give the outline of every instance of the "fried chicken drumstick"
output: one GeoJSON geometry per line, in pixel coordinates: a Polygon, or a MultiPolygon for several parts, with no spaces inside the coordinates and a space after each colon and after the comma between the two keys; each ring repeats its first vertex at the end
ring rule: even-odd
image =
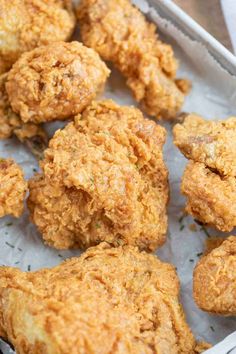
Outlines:
{"type": "Polygon", "coordinates": [[[71,0],[0,0],[0,74],[9,70],[14,62],[19,58],[22,53],[33,49],[39,46],[48,44],[55,41],[68,40],[72,33],[75,25],[75,17],[73,12],[71,0]]]}
{"type": "Polygon", "coordinates": [[[168,185],[168,172],[163,161],[162,148],[165,141],[166,132],[163,128],[152,121],[145,119],[140,111],[133,107],[125,107],[119,106],[112,101],[94,102],[75,118],[74,122],[69,124],[62,130],[57,131],[49,144],[49,148],[45,152],[45,157],[41,164],[43,172],[32,179],[29,184],[30,192],[28,203],[32,220],[37,226],[47,244],[60,249],[73,248],[85,248],[95,245],[104,240],[116,246],[123,244],[137,245],[142,249],[152,251],[164,243],[167,226],[166,208],[169,190],[168,185]]]}
{"type": "Polygon", "coordinates": [[[0,217],[8,215],[12,215],[18,217],[23,213],[24,205],[24,199],[26,194],[27,186],[27,182],[25,181],[22,169],[11,159],[0,159],[0,217]]]}
{"type": "Polygon", "coordinates": [[[221,315],[236,316],[236,236],[232,236],[227,239],[217,248],[213,250],[207,255],[202,257],[195,268],[193,281],[194,298],[197,304],[202,310],[221,315]]]}
{"type": "Polygon", "coordinates": [[[79,21],[82,39],[85,45],[94,49],[99,53],[104,60],[111,61],[121,72],[127,80],[127,84],[133,92],[135,98],[143,107],[147,113],[159,119],[174,119],[181,108],[184,100],[184,94],[180,89],[186,90],[187,81],[179,80],[175,82],[177,65],[171,46],[160,41],[156,32],[156,26],[148,22],[140,11],[127,0],[82,0],[79,5],[77,11],[77,16],[79,21]]]}
{"type": "Polygon", "coordinates": [[[190,161],[187,165],[182,180],[181,191],[187,198],[187,202],[186,211],[202,223],[213,226],[222,231],[227,232],[232,230],[236,225],[236,142],[236,117],[231,117],[223,121],[207,121],[195,114],[191,114],[185,118],[183,124],[177,124],[174,128],[174,143],[180,150],[190,161]]]}
{"type": "Polygon", "coordinates": [[[70,354],[146,353],[173,354],[190,354],[199,353],[198,346],[185,320],[184,314],[178,298],[179,292],[179,281],[173,266],[162,262],[153,255],[141,253],[135,248],[129,246],[122,248],[111,248],[106,244],[101,244],[88,250],[79,257],[68,260],[58,266],[51,269],[43,269],[37,272],[25,273],[14,268],[0,267],[0,334],[14,345],[17,352],[23,354],[31,353],[70,354]]]}

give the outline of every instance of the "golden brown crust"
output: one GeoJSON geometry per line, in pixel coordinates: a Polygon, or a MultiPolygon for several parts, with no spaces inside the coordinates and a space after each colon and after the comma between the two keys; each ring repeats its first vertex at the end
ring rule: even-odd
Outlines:
{"type": "Polygon", "coordinates": [[[78,258],[71,259],[52,269],[45,269],[31,273],[23,273],[13,268],[0,267],[0,320],[1,334],[14,345],[18,353],[24,354],[28,353],[73,354],[143,353],[148,354],[156,353],[163,354],[191,354],[195,353],[196,342],[186,322],[182,308],[178,301],[179,283],[174,267],[169,264],[160,262],[154,255],[138,252],[135,247],[111,248],[104,244],[89,249],[78,258]]]}
{"type": "Polygon", "coordinates": [[[185,170],[182,180],[181,191],[187,198],[186,211],[198,220],[205,224],[213,226],[222,231],[226,232],[231,231],[236,224],[236,181],[235,177],[222,177],[208,169],[204,164],[196,162],[190,161],[185,170]]]}
{"type": "Polygon", "coordinates": [[[23,123],[18,115],[12,111],[9,101],[5,86],[7,79],[7,73],[0,75],[0,139],[4,139],[9,138],[14,135],[23,143],[28,146],[31,152],[38,158],[42,157],[43,152],[47,146],[48,142],[48,138],[46,133],[44,129],[39,125],[32,123],[23,123]]]}
{"type": "Polygon", "coordinates": [[[78,116],[73,123],[68,124],[63,130],[57,131],[45,153],[45,159],[41,162],[44,174],[30,180],[30,189],[29,206],[32,218],[38,227],[47,243],[57,248],[86,247],[96,244],[104,240],[114,245],[127,244],[138,245],[141,249],[154,250],[164,242],[167,226],[166,206],[168,199],[168,173],[163,161],[162,148],[165,141],[165,129],[153,122],[144,118],[141,112],[133,107],[121,107],[109,101],[94,102],[83,112],[82,117],[78,116]]]}
{"type": "Polygon", "coordinates": [[[136,100],[141,103],[147,113],[154,116],[159,119],[170,119],[175,118],[176,114],[180,109],[184,100],[184,95],[178,88],[174,81],[176,75],[177,63],[172,50],[172,47],[160,41],[156,33],[156,29],[155,25],[147,22],[143,14],[128,0],[82,0],[77,10],[77,16],[79,20],[82,38],[84,43],[88,46],[95,49],[104,59],[113,62],[126,78],[128,85],[132,90],[136,100]]]}
{"type": "Polygon", "coordinates": [[[226,240],[217,248],[213,250],[199,261],[194,271],[194,282],[193,284],[194,298],[197,304],[202,310],[218,314],[232,316],[236,315],[236,236],[231,236],[226,240]]]}
{"type": "Polygon", "coordinates": [[[11,109],[7,93],[6,94],[5,84],[7,80],[7,74],[2,74],[4,75],[0,75],[0,139],[4,139],[8,138],[12,136],[15,124],[16,121],[17,123],[20,119],[11,109]],[[13,124],[10,123],[13,122],[13,124]]]}
{"type": "Polygon", "coordinates": [[[33,122],[37,123],[61,119],[62,120],[67,119],[82,111],[91,101],[103,87],[109,74],[109,71],[106,66],[92,49],[87,48],[78,42],[64,43],[66,42],[57,42],[49,45],[37,48],[29,52],[24,53],[9,72],[6,87],[10,102],[13,110],[20,115],[21,119],[25,122],[33,122]]]}
{"type": "Polygon", "coordinates": [[[0,20],[0,73],[8,71],[12,65],[20,56],[24,52],[31,50],[36,47],[48,44],[55,41],[68,40],[72,33],[75,25],[75,18],[73,12],[71,0],[0,0],[0,11],[1,15],[0,20]]]}
{"type": "Polygon", "coordinates": [[[201,162],[212,169],[216,170],[221,176],[236,176],[236,117],[231,117],[225,120],[213,121],[208,121],[195,114],[188,114],[183,123],[184,124],[177,124],[173,130],[175,144],[188,159],[191,159],[197,162],[201,162]]]}
{"type": "Polygon", "coordinates": [[[13,160],[9,159],[0,159],[0,217],[7,215],[12,215],[18,218],[22,214],[24,206],[24,200],[26,193],[27,187],[27,183],[24,179],[23,171],[13,160]]]}
{"type": "Polygon", "coordinates": [[[190,161],[185,170],[182,180],[181,191],[187,198],[187,202],[186,211],[202,223],[211,225],[222,231],[231,231],[236,225],[236,161],[236,117],[231,117],[223,121],[208,121],[195,114],[186,114],[182,124],[177,124],[173,130],[175,144],[180,150],[190,161]]]}

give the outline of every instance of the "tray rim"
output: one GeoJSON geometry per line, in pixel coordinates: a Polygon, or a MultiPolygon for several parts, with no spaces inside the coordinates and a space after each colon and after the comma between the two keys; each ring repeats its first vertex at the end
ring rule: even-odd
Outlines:
{"type": "Polygon", "coordinates": [[[232,53],[226,48],[215,38],[200,25],[194,20],[177,5],[171,0],[148,0],[149,5],[157,10],[161,17],[163,17],[170,21],[179,29],[192,40],[199,42],[206,47],[208,51],[219,64],[223,68],[229,73],[234,76],[236,76],[236,56],[232,53]]]}

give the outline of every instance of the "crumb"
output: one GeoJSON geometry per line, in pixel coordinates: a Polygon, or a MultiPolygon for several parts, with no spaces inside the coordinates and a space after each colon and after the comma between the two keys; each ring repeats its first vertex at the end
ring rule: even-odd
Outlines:
{"type": "Polygon", "coordinates": [[[189,227],[190,231],[194,232],[198,231],[197,230],[196,224],[192,223],[194,224],[190,224],[189,227]]]}
{"type": "Polygon", "coordinates": [[[186,95],[190,92],[192,88],[192,84],[190,80],[184,79],[176,79],[175,82],[177,86],[180,90],[182,92],[186,95]]]}
{"type": "Polygon", "coordinates": [[[121,0],[117,1],[109,0],[82,0],[78,6],[77,13],[83,42],[88,46],[96,50],[104,60],[112,62],[120,71],[126,79],[127,84],[132,91],[135,98],[142,106],[147,114],[151,115],[159,119],[165,119],[169,120],[174,119],[182,107],[184,100],[184,95],[182,91],[187,90],[188,83],[183,80],[179,81],[180,90],[175,81],[177,66],[177,61],[174,56],[173,50],[171,46],[162,42],[159,38],[156,32],[156,26],[152,23],[148,22],[143,14],[128,0],[121,0]]]}

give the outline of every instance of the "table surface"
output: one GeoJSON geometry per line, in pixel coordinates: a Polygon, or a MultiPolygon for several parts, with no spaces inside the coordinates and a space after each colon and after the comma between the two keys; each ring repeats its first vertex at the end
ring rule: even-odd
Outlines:
{"type": "Polygon", "coordinates": [[[212,35],[227,48],[232,52],[233,52],[232,46],[229,34],[225,23],[224,18],[221,7],[220,0],[173,0],[179,6],[212,35]]]}

